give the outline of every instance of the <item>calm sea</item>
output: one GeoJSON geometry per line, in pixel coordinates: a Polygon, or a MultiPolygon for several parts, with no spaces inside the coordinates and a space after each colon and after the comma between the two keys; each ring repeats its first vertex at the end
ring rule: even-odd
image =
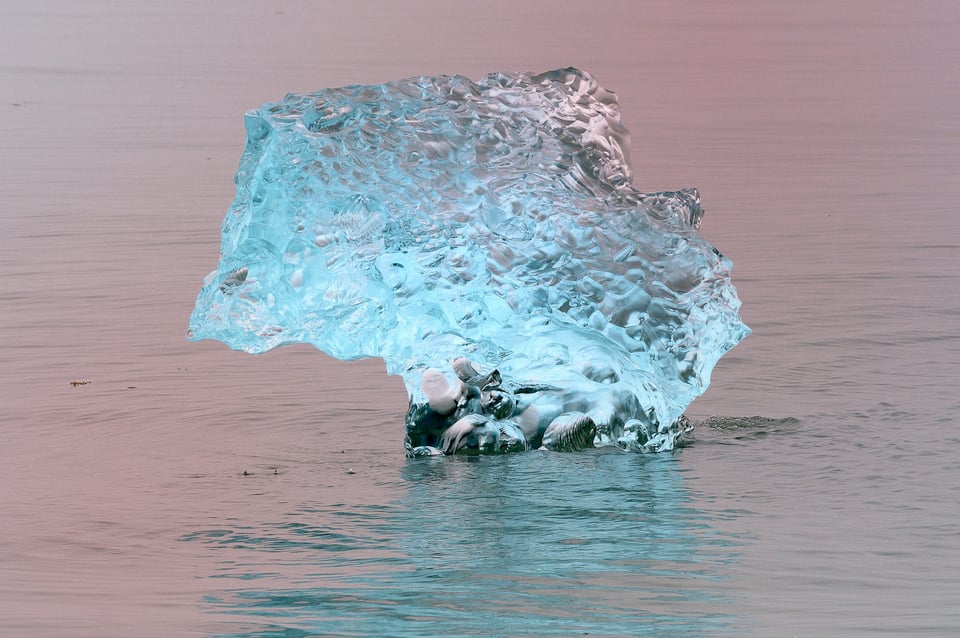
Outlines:
{"type": "Polygon", "coordinates": [[[41,636],[951,636],[960,635],[960,216],[960,4],[950,0],[656,2],[188,2],[7,0],[0,16],[0,636],[41,636]],[[203,276],[217,264],[220,222],[232,198],[232,179],[243,144],[242,113],[287,92],[429,74],[569,67],[583,67],[618,94],[633,137],[635,184],[649,191],[699,186],[706,210],[702,232],[730,258],[751,336],[720,362],[708,393],[691,406],[696,442],[677,453],[652,457],[609,451],[409,462],[402,451],[405,392],[377,361],[342,363],[304,346],[253,356],[185,339],[186,321],[203,276]]]}

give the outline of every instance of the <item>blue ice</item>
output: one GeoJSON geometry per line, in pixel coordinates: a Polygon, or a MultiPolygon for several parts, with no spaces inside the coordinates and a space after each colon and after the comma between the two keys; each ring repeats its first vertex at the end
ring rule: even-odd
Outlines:
{"type": "Polygon", "coordinates": [[[617,97],[584,71],[570,68],[543,73],[492,73],[475,82],[460,76],[417,77],[373,86],[351,86],[288,96],[245,114],[246,146],[236,176],[236,197],[223,222],[219,266],[205,278],[189,323],[189,339],[216,339],[235,349],[258,354],[282,345],[306,342],[339,359],[382,357],[389,373],[402,376],[410,398],[405,441],[408,455],[501,452],[543,447],[562,451],[609,444],[636,451],[667,451],[682,443],[687,405],[706,390],[716,361],[750,332],[739,317],[740,302],[730,281],[731,262],[698,234],[702,211],[697,189],[648,193],[632,187],[629,134],[621,122],[617,97]]]}

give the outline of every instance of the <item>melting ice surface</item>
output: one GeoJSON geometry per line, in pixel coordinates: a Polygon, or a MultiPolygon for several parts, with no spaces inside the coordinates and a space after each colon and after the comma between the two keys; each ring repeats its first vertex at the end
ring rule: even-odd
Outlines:
{"type": "Polygon", "coordinates": [[[285,344],[307,342],[337,358],[382,357],[390,374],[401,374],[410,397],[405,447],[410,455],[509,451],[541,446],[564,450],[608,443],[638,451],[670,450],[683,439],[685,407],[705,390],[716,361],[750,332],[738,315],[740,303],[729,279],[731,263],[697,233],[702,212],[696,189],[645,194],[632,186],[628,132],[621,123],[617,98],[586,73],[572,68],[539,74],[493,73],[476,82],[460,76],[419,77],[373,86],[352,86],[287,97],[246,114],[247,141],[236,176],[237,195],[223,222],[220,264],[205,280],[190,320],[189,339],[218,339],[233,348],[257,354],[285,344]]]}

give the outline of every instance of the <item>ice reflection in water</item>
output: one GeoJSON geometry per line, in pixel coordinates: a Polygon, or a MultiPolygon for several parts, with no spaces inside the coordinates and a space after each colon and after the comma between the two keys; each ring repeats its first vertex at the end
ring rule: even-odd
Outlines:
{"type": "Polygon", "coordinates": [[[399,480],[405,495],[387,506],[337,505],[318,507],[307,504],[290,513],[287,521],[244,528],[228,527],[192,533],[182,540],[206,543],[224,556],[214,577],[224,579],[222,592],[203,601],[210,612],[236,618],[224,636],[380,635],[572,635],[663,635],[724,633],[733,619],[725,612],[730,603],[718,591],[726,566],[736,555],[738,541],[713,529],[705,515],[690,505],[676,457],[648,457],[597,450],[575,455],[536,452],[521,456],[456,458],[410,461],[403,468],[399,480]]]}

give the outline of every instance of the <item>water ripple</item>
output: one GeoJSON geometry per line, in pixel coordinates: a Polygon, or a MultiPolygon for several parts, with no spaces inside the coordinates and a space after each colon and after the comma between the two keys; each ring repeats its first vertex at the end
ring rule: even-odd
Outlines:
{"type": "Polygon", "coordinates": [[[404,495],[388,505],[302,505],[281,522],[194,531],[180,540],[205,544],[221,556],[215,577],[231,583],[203,601],[208,611],[237,618],[225,636],[390,635],[518,635],[563,636],[579,633],[609,635],[700,635],[722,632],[730,620],[721,591],[725,565],[737,558],[738,540],[712,529],[709,518],[690,504],[676,460],[598,451],[575,456],[536,452],[516,457],[413,460],[400,469],[404,495]]]}

